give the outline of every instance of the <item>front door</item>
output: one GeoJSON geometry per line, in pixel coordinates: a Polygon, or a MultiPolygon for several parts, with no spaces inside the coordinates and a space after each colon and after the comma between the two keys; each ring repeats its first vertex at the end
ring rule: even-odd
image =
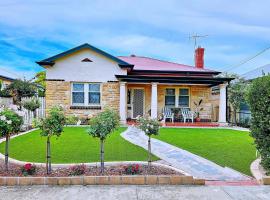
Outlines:
{"type": "Polygon", "coordinates": [[[133,92],[133,118],[136,118],[138,115],[143,116],[144,114],[144,90],[142,89],[134,89],[133,92]]]}

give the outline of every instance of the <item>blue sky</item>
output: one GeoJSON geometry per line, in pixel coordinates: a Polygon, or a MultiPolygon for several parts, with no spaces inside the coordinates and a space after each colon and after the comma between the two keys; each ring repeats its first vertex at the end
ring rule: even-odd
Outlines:
{"type": "Polygon", "coordinates": [[[212,69],[223,71],[235,72],[241,74],[263,65],[270,63],[270,49],[246,64],[236,67],[242,61],[256,54],[270,45],[270,2],[266,0],[251,1],[247,0],[230,1],[226,0],[206,1],[200,0],[168,0],[164,1],[148,0],[118,0],[112,1],[78,0],[74,1],[66,0],[0,0],[0,71],[7,71],[11,74],[29,78],[42,69],[35,62],[86,42],[104,50],[114,55],[128,55],[133,54],[154,57],[186,64],[193,65],[193,57],[194,43],[188,39],[190,34],[209,35],[198,43],[205,48],[205,65],[212,69]]]}

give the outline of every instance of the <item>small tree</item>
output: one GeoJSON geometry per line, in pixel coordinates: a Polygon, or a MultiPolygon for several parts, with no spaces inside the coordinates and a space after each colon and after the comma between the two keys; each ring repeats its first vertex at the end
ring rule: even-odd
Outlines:
{"type": "Polygon", "coordinates": [[[21,125],[23,124],[23,120],[21,116],[20,116],[15,112],[9,109],[4,109],[4,110],[0,112],[0,130],[1,136],[5,136],[5,170],[8,171],[8,166],[9,150],[9,146],[10,134],[13,133],[18,133],[20,130],[21,125]]]}
{"type": "Polygon", "coordinates": [[[93,136],[91,137],[96,137],[100,139],[100,158],[101,170],[101,174],[105,173],[104,172],[104,144],[106,137],[114,131],[119,125],[119,123],[120,119],[118,114],[114,111],[109,109],[105,109],[105,111],[101,112],[94,117],[90,119],[90,126],[88,130],[89,135],[93,136]]]}
{"type": "Polygon", "coordinates": [[[38,126],[41,130],[41,136],[47,137],[46,150],[46,166],[47,174],[51,173],[51,148],[50,139],[52,136],[56,136],[59,137],[63,131],[63,129],[65,122],[65,118],[63,110],[61,107],[53,107],[49,112],[49,114],[47,118],[41,120],[38,126]]]}
{"type": "Polygon", "coordinates": [[[13,98],[15,104],[19,106],[21,110],[22,103],[21,105],[21,102],[23,97],[31,97],[35,95],[37,91],[37,86],[29,81],[17,79],[13,82],[7,87],[7,91],[10,93],[13,98]]]}
{"type": "Polygon", "coordinates": [[[247,99],[251,110],[251,136],[255,138],[255,143],[257,148],[260,153],[261,157],[261,163],[263,167],[264,167],[268,174],[270,173],[270,75],[253,80],[253,81],[250,87],[247,95],[247,99]]]}
{"type": "Polygon", "coordinates": [[[29,111],[32,111],[35,119],[37,115],[36,110],[41,106],[40,102],[38,98],[34,97],[35,98],[32,98],[28,100],[23,101],[22,103],[23,107],[29,111]]]}
{"type": "Polygon", "coordinates": [[[45,96],[46,80],[46,71],[43,71],[36,73],[34,82],[38,85],[38,95],[39,97],[43,97],[45,96]]]}
{"type": "Polygon", "coordinates": [[[152,159],[151,156],[151,136],[154,135],[158,135],[159,133],[159,129],[160,125],[158,121],[155,119],[139,117],[137,120],[138,124],[138,128],[145,132],[145,133],[148,137],[148,167],[150,171],[152,159]]]}

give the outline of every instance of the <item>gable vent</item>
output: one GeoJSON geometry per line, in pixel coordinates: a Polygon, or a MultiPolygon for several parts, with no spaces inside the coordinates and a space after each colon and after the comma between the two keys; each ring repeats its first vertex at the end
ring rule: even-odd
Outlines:
{"type": "Polygon", "coordinates": [[[88,58],[84,58],[81,62],[94,62],[88,58]]]}

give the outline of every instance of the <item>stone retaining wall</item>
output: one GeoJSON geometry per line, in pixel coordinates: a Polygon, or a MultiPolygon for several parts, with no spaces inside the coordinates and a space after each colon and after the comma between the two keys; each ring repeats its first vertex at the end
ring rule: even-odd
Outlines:
{"type": "Polygon", "coordinates": [[[65,177],[0,177],[0,186],[15,186],[38,185],[205,185],[205,179],[195,179],[191,176],[153,176],[155,175],[148,176],[134,175],[132,176],[87,176],[65,177]]]}

